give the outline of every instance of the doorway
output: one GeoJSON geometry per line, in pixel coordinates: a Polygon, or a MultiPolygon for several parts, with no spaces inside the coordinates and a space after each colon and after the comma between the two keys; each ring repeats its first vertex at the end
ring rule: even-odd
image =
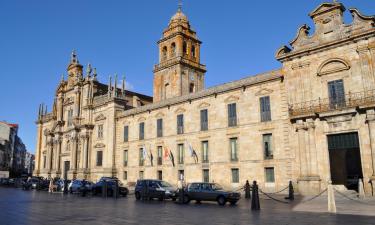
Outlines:
{"type": "Polygon", "coordinates": [[[64,180],[67,180],[68,172],[70,169],[70,161],[64,161],[64,172],[63,176],[64,180]]]}
{"type": "Polygon", "coordinates": [[[360,151],[358,133],[344,133],[346,134],[328,135],[328,145],[330,164],[330,170],[331,174],[332,184],[337,185],[345,185],[349,189],[358,191],[358,183],[359,179],[363,179],[360,151]]]}

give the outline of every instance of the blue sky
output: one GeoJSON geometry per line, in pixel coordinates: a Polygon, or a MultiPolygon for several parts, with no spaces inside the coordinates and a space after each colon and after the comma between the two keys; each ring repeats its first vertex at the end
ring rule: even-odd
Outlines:
{"type": "MultiPolygon", "coordinates": [[[[58,1],[44,0],[1,0],[0,5],[0,97],[1,101],[0,120],[21,124],[19,134],[30,151],[34,153],[36,130],[35,122],[39,103],[47,103],[50,110],[56,86],[62,74],[66,74],[66,69],[72,49],[76,49],[81,64],[85,65],[89,62],[97,68],[99,81],[107,82],[108,76],[115,73],[125,74],[134,91],[150,95],[152,94],[153,65],[158,61],[157,42],[170,19],[177,9],[177,0],[62,0],[58,1]]],[[[274,0],[262,1],[240,0],[183,0],[183,10],[203,43],[201,51],[201,62],[207,65],[206,86],[208,87],[281,67],[274,57],[276,50],[294,38],[298,27],[305,23],[313,27],[308,13],[320,4],[321,0],[274,0]]],[[[375,0],[341,0],[347,8],[356,7],[365,15],[375,15],[375,0]]],[[[345,21],[349,23],[351,19],[347,12],[345,21]]]]}

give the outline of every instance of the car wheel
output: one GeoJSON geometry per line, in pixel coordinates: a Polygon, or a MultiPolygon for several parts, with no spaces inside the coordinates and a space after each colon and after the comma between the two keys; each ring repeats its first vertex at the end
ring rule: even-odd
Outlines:
{"type": "Polygon", "coordinates": [[[135,196],[136,200],[140,200],[141,198],[141,196],[139,192],[135,192],[135,196]]]}
{"type": "Polygon", "coordinates": [[[226,204],[226,200],[224,196],[219,196],[217,200],[217,203],[222,206],[226,204]]]}
{"type": "Polygon", "coordinates": [[[237,201],[230,201],[230,203],[232,206],[236,205],[237,201]]]}
{"type": "Polygon", "coordinates": [[[189,196],[187,195],[185,195],[183,200],[185,201],[182,203],[187,204],[191,201],[191,200],[189,196]]]}
{"type": "Polygon", "coordinates": [[[174,203],[177,199],[176,198],[172,198],[172,200],[174,203]]]}

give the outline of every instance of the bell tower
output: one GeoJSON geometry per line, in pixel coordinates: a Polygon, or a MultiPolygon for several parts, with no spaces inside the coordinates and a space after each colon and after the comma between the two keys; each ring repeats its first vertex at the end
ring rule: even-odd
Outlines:
{"type": "Polygon", "coordinates": [[[198,38],[195,31],[190,26],[187,16],[182,11],[181,5],[180,5],[176,14],[171,19],[167,28],[163,32],[162,38],[157,42],[159,47],[159,63],[154,66],[154,87],[153,92],[154,102],[158,102],[167,99],[188,94],[197,92],[204,89],[204,78],[206,70],[206,66],[200,63],[200,47],[202,43],[198,38]]]}

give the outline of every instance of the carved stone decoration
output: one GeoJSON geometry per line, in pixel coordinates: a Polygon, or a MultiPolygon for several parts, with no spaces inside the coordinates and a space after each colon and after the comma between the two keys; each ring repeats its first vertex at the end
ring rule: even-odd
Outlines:
{"type": "Polygon", "coordinates": [[[234,102],[238,101],[239,99],[239,97],[238,96],[234,96],[232,95],[228,97],[224,100],[225,103],[234,102]]]}
{"type": "Polygon", "coordinates": [[[297,34],[295,38],[295,39],[290,42],[290,45],[294,48],[299,45],[303,43],[308,37],[310,28],[308,25],[304,24],[298,29],[297,34]]]}
{"type": "Polygon", "coordinates": [[[351,69],[349,63],[342,59],[336,58],[333,59],[329,59],[323,62],[318,69],[318,71],[317,75],[320,76],[329,74],[343,71],[351,69]]]}
{"type": "Polygon", "coordinates": [[[141,122],[146,121],[146,118],[144,117],[140,117],[138,120],[138,122],[141,122]]]}
{"type": "Polygon", "coordinates": [[[155,118],[161,118],[165,116],[165,114],[161,112],[158,112],[155,116],[155,118]]]}
{"type": "Polygon", "coordinates": [[[181,107],[180,107],[176,110],[175,111],[176,114],[183,113],[187,110],[181,107]]]}
{"type": "Polygon", "coordinates": [[[264,88],[260,90],[255,93],[255,96],[263,96],[271,94],[273,91],[273,90],[266,88],[264,88]]]}
{"type": "Polygon", "coordinates": [[[200,109],[208,108],[210,105],[209,103],[205,102],[201,103],[198,107],[200,109]]]}
{"type": "Polygon", "coordinates": [[[96,118],[95,116],[95,121],[101,121],[106,119],[106,117],[102,114],[98,115],[96,118]]]}
{"type": "Polygon", "coordinates": [[[349,10],[353,18],[353,26],[354,30],[371,29],[375,26],[375,16],[365,16],[360,13],[356,8],[351,8],[349,10]]]}
{"type": "Polygon", "coordinates": [[[104,148],[105,146],[106,145],[102,143],[98,143],[94,145],[94,148],[104,148]]]}

